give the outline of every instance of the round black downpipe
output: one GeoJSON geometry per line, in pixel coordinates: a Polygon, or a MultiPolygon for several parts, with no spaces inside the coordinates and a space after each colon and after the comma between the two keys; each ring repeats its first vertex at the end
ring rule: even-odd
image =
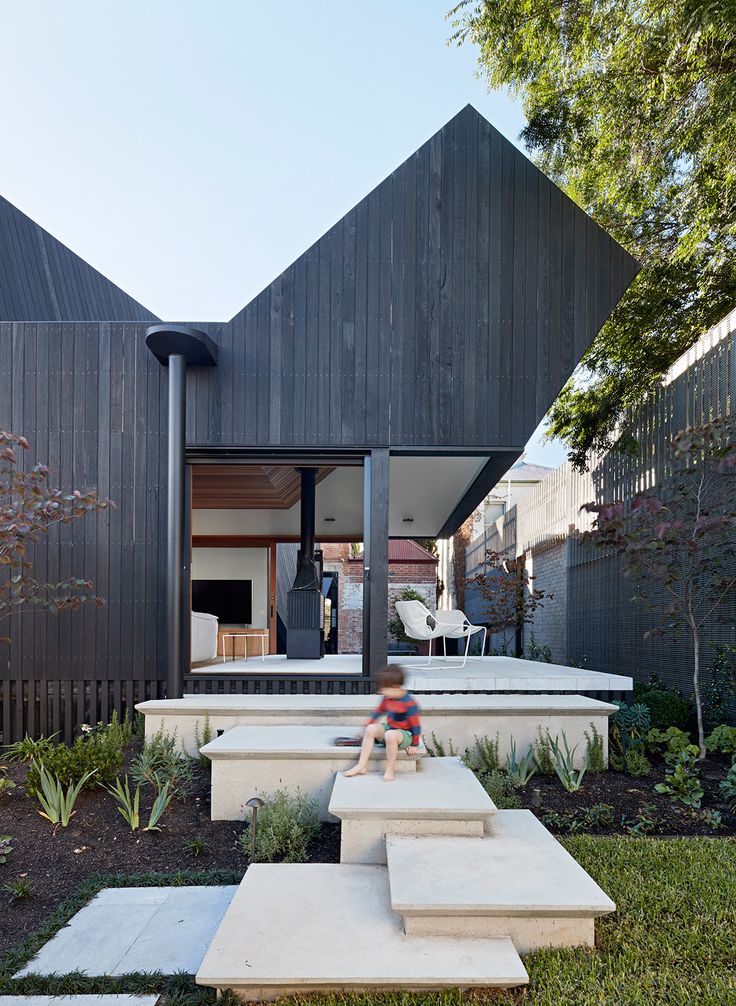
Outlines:
{"type": "Polygon", "coordinates": [[[300,545],[302,556],[311,560],[314,554],[316,510],[315,498],[316,468],[303,467],[298,469],[301,480],[300,532],[300,545]]]}

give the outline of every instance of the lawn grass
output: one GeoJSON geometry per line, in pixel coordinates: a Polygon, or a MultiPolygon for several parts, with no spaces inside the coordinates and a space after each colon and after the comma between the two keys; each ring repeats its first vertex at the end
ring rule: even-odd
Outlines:
{"type": "MultiPolygon", "coordinates": [[[[531,979],[528,988],[505,992],[382,993],[307,997],[310,1006],[454,1006],[487,1003],[494,1006],[736,1006],[736,839],[698,838],[669,839],[574,836],[563,841],[572,854],[617,902],[617,914],[597,921],[597,950],[540,951],[524,958],[531,979]]],[[[39,938],[31,939],[0,967],[2,993],[161,991],[172,1006],[214,1003],[214,993],[196,987],[184,976],[126,976],[105,980],[67,976],[12,981],[11,974],[38,946],[39,938]]],[[[43,941],[69,917],[71,902],[43,930],[43,941]]],[[[178,877],[179,883],[195,882],[195,875],[178,877]]],[[[75,901],[88,901],[90,890],[75,901]]],[[[210,882],[222,882],[223,878],[213,876],[210,882]]],[[[150,883],[161,883],[152,874],[150,883]]]]}

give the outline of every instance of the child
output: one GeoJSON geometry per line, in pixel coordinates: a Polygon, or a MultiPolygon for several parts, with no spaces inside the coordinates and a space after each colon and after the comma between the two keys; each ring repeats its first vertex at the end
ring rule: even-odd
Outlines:
{"type": "Polygon", "coordinates": [[[365,728],[359,761],[353,768],[344,773],[347,778],[365,774],[370,756],[375,743],[385,743],[387,767],[384,776],[384,782],[394,781],[396,763],[399,750],[406,750],[409,756],[417,755],[421,736],[420,709],[415,699],[404,686],[404,671],[397,665],[388,665],[377,674],[378,691],[382,696],[382,700],[373,713],[365,728]]]}

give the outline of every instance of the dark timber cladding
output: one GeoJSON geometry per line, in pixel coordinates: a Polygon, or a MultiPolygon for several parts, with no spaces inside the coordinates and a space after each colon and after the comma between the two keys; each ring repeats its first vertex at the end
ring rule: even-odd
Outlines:
{"type": "MultiPolygon", "coordinates": [[[[474,452],[497,459],[518,454],[637,271],[636,262],[478,114],[467,106],[228,323],[190,322],[218,345],[218,367],[188,369],[186,443],[203,458],[214,447],[262,450],[269,465],[269,452],[292,448],[323,452],[327,466],[343,451],[369,451],[372,489],[367,492],[369,578],[365,593],[371,614],[368,638],[378,653],[385,644],[386,479],[390,452],[474,452]]],[[[116,501],[117,509],[62,527],[34,547],[34,574],[44,582],[80,575],[93,580],[107,607],[86,607],[68,616],[14,616],[7,630],[13,643],[0,651],[0,727],[2,739],[57,730],[69,738],[79,723],[101,718],[144,697],[163,694],[166,670],[165,586],[167,407],[166,374],[144,344],[146,327],[157,318],[6,201],[0,198],[0,427],[29,437],[33,461],[47,461],[64,488],[93,488],[116,501]]],[[[247,688],[364,688],[348,681],[324,684],[310,677],[301,683],[251,682],[247,688]]],[[[484,492],[481,478],[458,504],[454,520],[484,492]]],[[[495,478],[495,461],[487,466],[486,478],[495,478]]],[[[211,683],[200,687],[246,687],[211,683]]]]}

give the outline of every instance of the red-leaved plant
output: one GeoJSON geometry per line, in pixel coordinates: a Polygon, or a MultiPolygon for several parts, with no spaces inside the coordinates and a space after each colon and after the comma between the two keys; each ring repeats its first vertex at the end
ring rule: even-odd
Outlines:
{"type": "Polygon", "coordinates": [[[706,757],[701,692],[701,659],[704,628],[708,620],[719,615],[725,602],[733,597],[736,585],[736,428],[731,420],[722,420],[679,432],[671,442],[672,472],[664,488],[656,492],[637,495],[626,501],[585,505],[582,509],[596,514],[592,531],[583,536],[602,548],[620,553],[626,574],[638,582],[636,599],[658,614],[657,625],[646,633],[644,638],[661,635],[668,630],[689,632],[693,659],[693,687],[696,709],[700,758],[706,757]]]}
{"type": "MultiPolygon", "coordinates": [[[[29,557],[29,547],[57,524],[67,523],[91,513],[103,510],[112,505],[110,500],[98,498],[95,491],[81,492],[77,490],[65,492],[49,486],[49,468],[39,463],[26,472],[18,458],[18,450],[27,451],[30,446],[25,437],[0,430],[0,622],[21,611],[45,610],[55,612],[78,608],[87,601],[101,607],[105,601],[93,594],[93,584],[88,580],[73,578],[57,583],[40,583],[31,575],[32,563],[29,557]]],[[[0,635],[0,642],[9,642],[9,637],[0,635]]]]}

